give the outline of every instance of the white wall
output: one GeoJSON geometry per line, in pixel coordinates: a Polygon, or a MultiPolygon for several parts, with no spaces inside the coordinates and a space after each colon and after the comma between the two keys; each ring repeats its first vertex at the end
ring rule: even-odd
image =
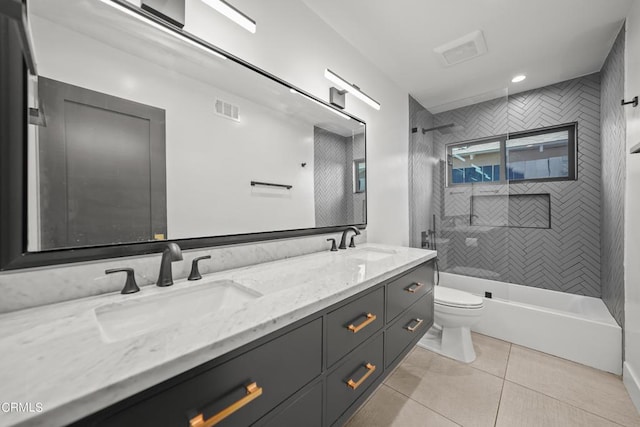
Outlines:
{"type": "Polygon", "coordinates": [[[167,209],[168,238],[172,239],[315,227],[315,216],[313,174],[313,127],[251,101],[184,76],[175,79],[175,70],[164,68],[38,17],[33,16],[32,25],[39,63],[39,73],[43,76],[161,108],[166,111],[167,209]],[[239,123],[213,114],[216,96],[240,106],[241,119],[239,123]],[[251,180],[293,184],[291,191],[273,190],[249,186],[251,180]],[[301,160],[309,163],[305,169],[300,166],[301,160]]]}
{"type": "MultiPolygon", "coordinates": [[[[199,0],[186,0],[186,30],[239,57],[327,101],[331,83],[323,77],[324,69],[329,68],[360,87],[383,105],[379,112],[347,94],[347,111],[367,122],[368,211],[368,241],[408,245],[408,189],[407,176],[408,140],[408,116],[407,93],[402,90],[301,2],[293,0],[234,0],[233,5],[257,21],[257,33],[251,34],[211,9],[199,0]]],[[[130,0],[138,5],[139,0],[130,0]]]]}
{"type": "MultiPolygon", "coordinates": [[[[626,166],[625,218],[625,346],[624,381],[636,406],[640,411],[640,252],[640,154],[627,154],[626,166]]],[[[632,6],[626,23],[625,76],[625,100],[629,100],[636,96],[640,96],[640,2],[636,1],[632,6]]],[[[627,153],[632,146],[640,143],[640,108],[634,108],[626,105],[625,110],[627,125],[627,153]]]]}

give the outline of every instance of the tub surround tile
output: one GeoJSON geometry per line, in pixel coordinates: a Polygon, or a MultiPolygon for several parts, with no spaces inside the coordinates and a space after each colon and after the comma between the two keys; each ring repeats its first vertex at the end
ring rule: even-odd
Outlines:
{"type": "Polygon", "coordinates": [[[472,332],[472,340],[474,345],[474,349],[476,353],[476,360],[468,365],[504,379],[506,372],[511,343],[484,335],[472,332]]]}
{"type": "Polygon", "coordinates": [[[132,338],[109,342],[102,336],[94,309],[101,306],[157,294],[165,294],[199,286],[202,282],[177,281],[171,288],[147,287],[135,295],[108,294],[13,312],[0,316],[0,348],[12,350],[0,352],[0,366],[13,374],[0,376],[0,395],[4,401],[29,402],[43,402],[45,411],[41,413],[12,413],[0,415],[0,425],[64,425],[237,348],[342,300],[434,257],[436,252],[382,245],[362,245],[368,247],[396,250],[394,255],[375,261],[368,261],[353,250],[319,253],[211,274],[205,280],[233,280],[265,295],[226,313],[208,313],[132,338]]]}
{"type": "Polygon", "coordinates": [[[396,427],[454,427],[459,425],[420,404],[383,384],[373,395],[371,399],[352,417],[345,427],[369,427],[373,426],[396,427]]]}
{"type": "Polygon", "coordinates": [[[417,348],[385,382],[386,385],[459,424],[466,426],[493,426],[495,421],[502,388],[503,380],[497,377],[462,363],[443,357],[424,349],[417,348]]]}
{"type": "MultiPolygon", "coordinates": [[[[4,293],[0,301],[0,314],[23,309],[108,293],[120,291],[125,281],[120,275],[105,275],[104,271],[111,268],[124,267],[134,268],[137,282],[140,287],[154,284],[158,278],[161,254],[109,259],[5,272],[0,272],[0,287],[4,293]]],[[[324,251],[330,248],[327,238],[341,238],[341,233],[289,239],[285,239],[255,243],[185,251],[183,253],[184,261],[172,263],[174,279],[180,280],[188,277],[193,259],[205,255],[211,255],[212,259],[200,262],[199,266],[202,274],[208,274],[241,267],[324,251]]],[[[356,238],[358,246],[366,241],[366,229],[356,238]]]]}
{"type": "Polygon", "coordinates": [[[633,405],[619,377],[608,373],[516,345],[512,345],[506,376],[506,380],[516,383],[625,426],[640,426],[640,416],[633,405]]]}
{"type": "Polygon", "coordinates": [[[620,425],[603,418],[540,393],[510,382],[505,381],[496,427],[511,427],[515,426],[524,427],[616,427],[620,425]]]}

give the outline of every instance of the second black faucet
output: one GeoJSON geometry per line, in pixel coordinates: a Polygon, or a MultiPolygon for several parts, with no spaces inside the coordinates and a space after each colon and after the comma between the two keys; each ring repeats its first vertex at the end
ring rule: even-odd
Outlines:
{"type": "MultiPolygon", "coordinates": [[[[343,232],[341,240],[339,247],[339,249],[347,249],[346,241],[347,237],[349,231],[354,231],[356,236],[361,234],[357,227],[352,226],[348,226],[343,232]]],[[[355,247],[355,243],[352,238],[351,242],[350,247],[355,247]]]]}

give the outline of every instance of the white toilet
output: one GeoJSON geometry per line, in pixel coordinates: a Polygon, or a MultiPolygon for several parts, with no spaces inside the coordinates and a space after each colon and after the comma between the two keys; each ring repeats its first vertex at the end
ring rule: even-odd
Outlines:
{"type": "Polygon", "coordinates": [[[480,320],[484,309],[483,298],[469,293],[437,285],[434,289],[434,300],[435,304],[434,325],[420,341],[418,345],[453,359],[468,363],[474,361],[476,357],[471,337],[470,327],[480,320]]]}

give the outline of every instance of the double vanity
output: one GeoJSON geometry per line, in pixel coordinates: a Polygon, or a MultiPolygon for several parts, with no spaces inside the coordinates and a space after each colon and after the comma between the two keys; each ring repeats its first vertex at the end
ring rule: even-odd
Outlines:
{"type": "Polygon", "coordinates": [[[222,425],[319,426],[342,425],[411,349],[433,323],[433,251],[371,244],[334,252],[323,252],[206,275],[199,281],[177,280],[172,287],[145,286],[136,294],[109,294],[14,312],[0,316],[0,345],[13,351],[0,353],[0,364],[12,367],[13,375],[0,381],[0,393],[6,401],[42,402],[43,412],[2,414],[1,425],[91,425],[117,426],[134,425],[203,426],[222,425]]]}

